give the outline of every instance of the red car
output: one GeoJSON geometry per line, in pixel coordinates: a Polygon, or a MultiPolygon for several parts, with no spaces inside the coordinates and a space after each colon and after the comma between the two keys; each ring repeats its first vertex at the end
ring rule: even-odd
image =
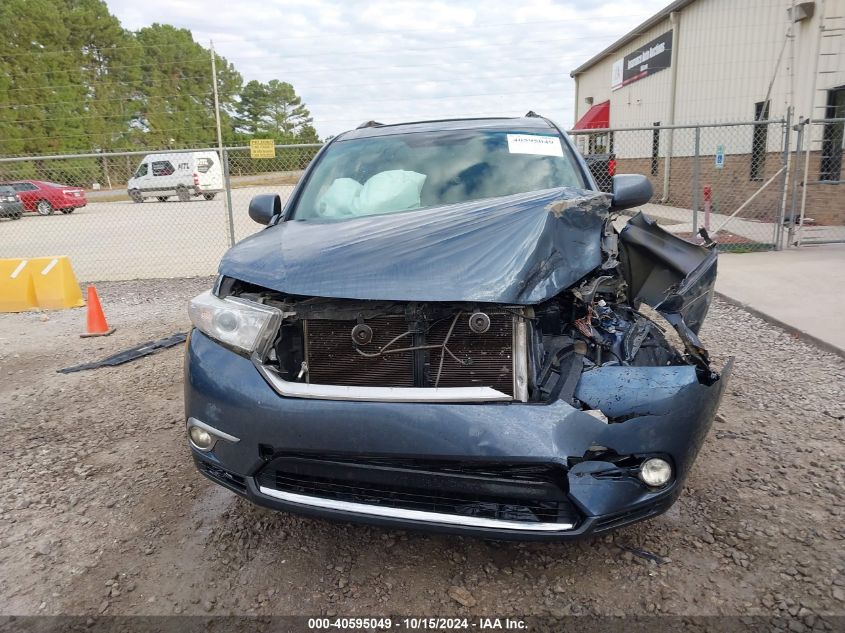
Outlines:
{"type": "Polygon", "coordinates": [[[14,189],[27,211],[35,211],[41,215],[49,215],[58,210],[65,214],[70,214],[76,209],[86,206],[87,202],[84,190],[80,188],[67,186],[50,182],[34,180],[22,180],[0,184],[10,186],[14,189]]]}

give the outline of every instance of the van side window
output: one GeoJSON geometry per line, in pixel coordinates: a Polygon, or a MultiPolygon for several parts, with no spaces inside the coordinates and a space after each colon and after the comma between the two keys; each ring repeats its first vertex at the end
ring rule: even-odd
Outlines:
{"type": "Polygon", "coordinates": [[[153,176],[168,176],[173,174],[175,170],[172,164],[168,161],[153,161],[152,164],[152,172],[153,176]]]}
{"type": "Polygon", "coordinates": [[[139,177],[146,176],[148,172],[148,164],[146,163],[142,163],[137,169],[134,175],[135,178],[139,177]]]}
{"type": "Polygon", "coordinates": [[[197,170],[201,173],[207,173],[214,163],[212,159],[205,157],[199,157],[196,162],[197,166],[197,170]]]}

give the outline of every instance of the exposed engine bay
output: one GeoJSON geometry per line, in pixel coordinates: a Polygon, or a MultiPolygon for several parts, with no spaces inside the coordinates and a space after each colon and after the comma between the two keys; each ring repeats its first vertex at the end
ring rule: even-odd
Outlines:
{"type": "Polygon", "coordinates": [[[391,301],[296,297],[229,278],[220,280],[220,296],[235,296],[279,309],[283,321],[262,362],[285,382],[356,387],[415,388],[486,387],[503,397],[491,399],[539,403],[561,399],[581,409],[592,409],[574,395],[582,373],[605,367],[694,367],[700,384],[710,384],[719,377],[711,370],[707,355],[696,335],[710,300],[716,253],[670,236],[641,214],[630,222],[620,241],[612,229],[604,231],[604,264],[570,288],[536,305],[500,304],[477,302],[391,301]],[[653,260],[656,239],[665,258],[667,241],[678,250],[669,256],[669,265],[653,260]],[[685,349],[678,349],[667,339],[667,329],[675,327],[685,349]],[[641,308],[647,302],[655,308],[649,317],[641,308]]]}

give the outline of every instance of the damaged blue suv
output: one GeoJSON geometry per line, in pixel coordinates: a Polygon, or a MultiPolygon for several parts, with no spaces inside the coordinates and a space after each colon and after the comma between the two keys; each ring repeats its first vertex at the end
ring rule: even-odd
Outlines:
{"type": "Polygon", "coordinates": [[[500,539],[559,540],[593,534],[652,517],[668,509],[679,494],[718,408],[731,368],[714,369],[697,334],[711,302],[716,271],[716,249],[690,243],[668,233],[639,213],[618,232],[612,223],[620,211],[647,203],[653,193],[646,177],[615,175],[612,193],[602,193],[567,135],[549,120],[530,113],[523,118],[449,120],[388,125],[371,122],[334,138],[315,157],[287,202],[269,194],[252,199],[249,216],[268,227],[234,246],[223,258],[214,288],[191,301],[192,330],[187,346],[185,368],[186,435],[199,472],[262,506],[320,517],[403,528],[422,528],[500,539]]]}

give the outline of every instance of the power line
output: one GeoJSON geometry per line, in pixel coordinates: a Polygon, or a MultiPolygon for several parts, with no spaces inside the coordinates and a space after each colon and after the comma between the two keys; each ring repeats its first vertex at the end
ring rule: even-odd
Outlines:
{"type": "MultiPolygon", "coordinates": [[[[414,77],[409,77],[377,82],[360,82],[341,84],[332,84],[331,88],[394,86],[398,84],[413,83],[440,84],[445,83],[456,84],[454,77],[440,79],[436,78],[428,78],[424,80],[414,77]]],[[[130,105],[136,105],[142,108],[147,105],[148,96],[144,95],[138,99],[126,96],[109,98],[62,101],[50,101],[49,106],[62,104],[77,105],[88,107],[94,104],[123,101],[130,105]]],[[[499,81],[513,79],[533,79],[549,77],[556,77],[563,78],[560,72],[546,72],[545,73],[531,74],[504,75],[488,74],[474,78],[474,80],[491,81],[499,81]]],[[[157,95],[152,98],[167,100],[178,98],[207,98],[211,95],[209,86],[209,93],[189,94],[157,95]]],[[[46,105],[41,103],[33,104],[21,104],[0,105],[0,110],[9,109],[35,108],[44,109],[46,105]]],[[[313,103],[309,101],[306,105],[313,103]]]]}
{"type": "MultiPolygon", "coordinates": [[[[456,28],[468,30],[508,27],[521,27],[526,26],[580,23],[592,23],[601,18],[591,17],[574,17],[558,20],[552,20],[474,24],[468,26],[455,24],[456,28]]],[[[430,29],[421,28],[419,29],[373,29],[360,33],[329,33],[318,35],[286,35],[284,40],[314,40],[323,41],[330,38],[346,35],[364,37],[373,33],[400,36],[409,33],[430,33],[430,29]]],[[[77,49],[22,51],[0,55],[0,59],[28,56],[65,55],[84,53],[83,48],[77,49]]],[[[137,40],[135,44],[120,46],[91,46],[90,49],[99,53],[123,50],[140,50],[144,48],[144,43],[137,40]]],[[[270,37],[245,40],[250,43],[259,43],[264,42],[278,44],[278,37],[270,37]]],[[[638,14],[616,15],[613,19],[640,19],[649,16],[639,12],[638,14]]],[[[171,48],[184,48],[185,43],[165,44],[155,47],[160,50],[171,48]]],[[[218,43],[225,43],[242,44],[244,40],[232,40],[220,39],[218,43]]],[[[201,42],[192,39],[193,44],[203,47],[201,42]]],[[[136,36],[142,29],[130,33],[136,36]]],[[[204,57],[209,54],[207,48],[204,57]]]]}

